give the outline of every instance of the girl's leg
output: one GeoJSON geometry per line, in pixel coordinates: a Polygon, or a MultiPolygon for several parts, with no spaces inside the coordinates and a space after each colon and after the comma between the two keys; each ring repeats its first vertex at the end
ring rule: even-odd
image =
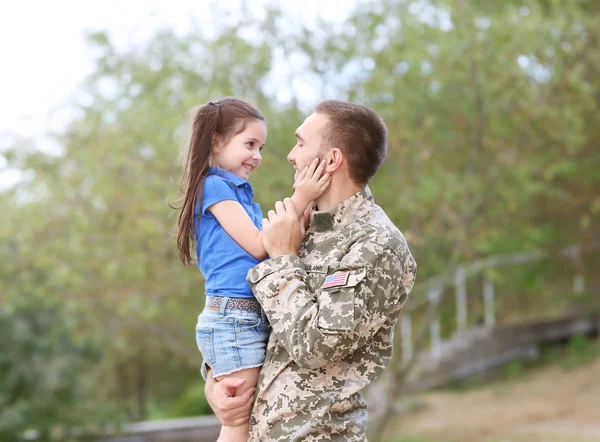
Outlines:
{"type": "MultiPolygon", "coordinates": [[[[215,380],[219,381],[229,377],[242,378],[246,380],[244,384],[236,389],[235,396],[239,396],[251,388],[256,387],[259,373],[261,368],[259,367],[237,371],[228,375],[220,376],[215,380]]],[[[233,427],[231,426],[222,426],[219,438],[216,442],[246,442],[249,434],[249,422],[233,427]]]]}

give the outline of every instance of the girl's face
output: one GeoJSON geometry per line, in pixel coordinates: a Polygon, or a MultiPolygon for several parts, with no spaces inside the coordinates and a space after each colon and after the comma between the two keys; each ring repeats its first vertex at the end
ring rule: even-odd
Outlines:
{"type": "Polygon", "coordinates": [[[230,171],[245,180],[247,180],[255,169],[259,166],[262,160],[261,152],[266,140],[267,134],[267,130],[265,122],[258,120],[254,120],[247,123],[245,129],[240,133],[232,137],[225,145],[221,141],[217,140],[213,148],[212,166],[218,167],[230,171]]]}

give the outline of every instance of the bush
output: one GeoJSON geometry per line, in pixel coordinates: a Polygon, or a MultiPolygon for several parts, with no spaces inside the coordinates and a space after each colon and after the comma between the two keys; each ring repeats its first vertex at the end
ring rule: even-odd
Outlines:
{"type": "Polygon", "coordinates": [[[98,356],[90,348],[75,345],[64,327],[60,312],[57,308],[45,305],[22,307],[10,310],[6,306],[0,309],[0,374],[0,441],[19,441],[34,434],[37,441],[83,439],[82,434],[88,433],[100,423],[115,419],[116,415],[111,407],[101,405],[89,394],[91,381],[86,375],[86,369],[98,356]],[[77,428],[79,433],[77,437],[68,436],[73,428],[77,428]]]}

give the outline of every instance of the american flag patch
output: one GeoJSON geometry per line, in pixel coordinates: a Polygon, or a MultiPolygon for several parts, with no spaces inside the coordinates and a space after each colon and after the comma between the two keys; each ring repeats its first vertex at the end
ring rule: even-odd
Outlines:
{"type": "Polygon", "coordinates": [[[337,272],[332,275],[326,277],[322,286],[322,289],[346,285],[350,272],[346,271],[344,272],[337,272]]]}

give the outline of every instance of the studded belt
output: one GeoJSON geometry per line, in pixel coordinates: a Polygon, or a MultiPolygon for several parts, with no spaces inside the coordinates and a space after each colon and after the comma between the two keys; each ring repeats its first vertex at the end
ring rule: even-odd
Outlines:
{"type": "MultiPolygon", "coordinates": [[[[261,307],[257,300],[253,298],[228,298],[228,300],[225,308],[231,308],[258,313],[261,313],[261,307]]],[[[217,309],[221,307],[224,297],[220,297],[206,296],[206,307],[209,307],[213,309],[217,309]]]]}

